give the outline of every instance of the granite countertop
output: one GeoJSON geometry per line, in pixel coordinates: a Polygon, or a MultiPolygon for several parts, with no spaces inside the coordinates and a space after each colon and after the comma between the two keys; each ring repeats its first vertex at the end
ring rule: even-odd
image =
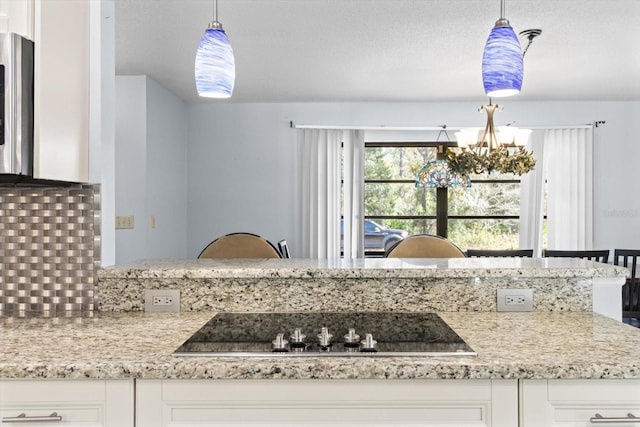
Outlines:
{"type": "Polygon", "coordinates": [[[98,279],[119,278],[250,278],[261,277],[284,278],[400,278],[423,277],[445,278],[492,277],[578,277],[598,277],[627,276],[629,272],[625,268],[582,259],[568,258],[448,258],[444,259],[367,258],[350,260],[339,259],[331,260],[299,259],[206,259],[184,260],[145,260],[129,264],[102,268],[98,270],[98,279]]]}
{"type": "Polygon", "coordinates": [[[269,356],[264,358],[222,357],[175,357],[170,354],[194,332],[211,318],[212,312],[152,313],[96,313],[79,316],[55,317],[0,317],[0,378],[183,378],[282,378],[360,378],[364,379],[407,378],[481,379],[501,378],[640,378],[640,360],[636,354],[640,344],[640,330],[600,315],[587,312],[539,312],[517,313],[482,312],[440,312],[440,316],[478,353],[477,357],[314,357],[291,358],[269,356]]]}

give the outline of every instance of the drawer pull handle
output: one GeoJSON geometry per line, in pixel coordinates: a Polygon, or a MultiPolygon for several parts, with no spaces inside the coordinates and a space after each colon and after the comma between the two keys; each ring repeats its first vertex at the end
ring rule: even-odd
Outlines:
{"type": "Polygon", "coordinates": [[[57,412],[53,412],[48,416],[28,416],[24,413],[19,414],[17,417],[2,417],[2,423],[20,423],[25,422],[23,423],[40,422],[51,422],[62,421],[62,417],[57,414],[57,412]]]}
{"type": "Polygon", "coordinates": [[[603,417],[600,413],[596,413],[594,417],[590,418],[590,423],[635,423],[640,422],[640,417],[636,417],[633,413],[628,413],[626,417],[603,417]]]}

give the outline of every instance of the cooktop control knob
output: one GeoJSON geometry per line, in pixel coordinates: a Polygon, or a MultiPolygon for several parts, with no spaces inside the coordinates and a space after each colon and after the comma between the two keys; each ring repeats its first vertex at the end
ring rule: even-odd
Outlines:
{"type": "Polygon", "coordinates": [[[351,328],[350,328],[344,338],[345,343],[344,344],[346,350],[349,351],[357,351],[360,345],[359,343],[360,337],[359,335],[355,333],[355,329],[351,328]]]}
{"type": "Polygon", "coordinates": [[[273,352],[288,352],[287,346],[288,342],[284,337],[284,334],[280,333],[278,333],[274,341],[272,341],[273,347],[273,352]]]}
{"type": "Polygon", "coordinates": [[[300,328],[296,328],[293,333],[290,337],[290,343],[291,348],[295,351],[302,351],[305,349],[306,345],[303,340],[307,337],[302,332],[300,328]]]}
{"type": "Polygon", "coordinates": [[[323,351],[330,351],[332,346],[331,339],[333,335],[329,333],[328,329],[326,327],[322,327],[321,332],[318,336],[320,348],[323,351]]]}
{"type": "Polygon", "coordinates": [[[373,338],[372,334],[368,333],[367,333],[364,340],[362,341],[361,342],[361,347],[360,351],[363,352],[377,352],[376,345],[377,345],[377,341],[373,339],[373,338]]]}

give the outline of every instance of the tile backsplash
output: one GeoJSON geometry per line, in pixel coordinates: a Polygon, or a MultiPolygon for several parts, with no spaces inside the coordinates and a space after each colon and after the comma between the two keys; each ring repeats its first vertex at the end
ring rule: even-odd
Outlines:
{"type": "Polygon", "coordinates": [[[29,311],[48,312],[73,311],[93,311],[95,304],[96,271],[100,263],[100,202],[99,185],[73,185],[62,187],[0,187],[0,312],[8,313],[29,311]]]}

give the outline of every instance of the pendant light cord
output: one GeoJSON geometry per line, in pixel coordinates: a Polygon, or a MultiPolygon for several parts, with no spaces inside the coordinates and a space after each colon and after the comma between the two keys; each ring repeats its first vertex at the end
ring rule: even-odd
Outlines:
{"type": "Polygon", "coordinates": [[[214,0],[213,3],[213,15],[214,21],[217,21],[217,8],[218,10],[217,4],[217,0],[214,0]]]}
{"type": "Polygon", "coordinates": [[[504,19],[505,15],[505,1],[503,0],[501,0],[501,4],[500,15],[501,20],[504,19]]]}

